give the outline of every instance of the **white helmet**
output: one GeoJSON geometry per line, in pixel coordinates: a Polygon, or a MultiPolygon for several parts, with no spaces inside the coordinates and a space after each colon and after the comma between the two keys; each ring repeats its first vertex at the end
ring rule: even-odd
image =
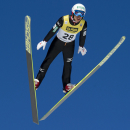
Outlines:
{"type": "Polygon", "coordinates": [[[79,3],[77,4],[75,4],[72,8],[72,16],[75,12],[75,10],[83,11],[85,16],[86,10],[86,9],[84,5],[79,3]]]}

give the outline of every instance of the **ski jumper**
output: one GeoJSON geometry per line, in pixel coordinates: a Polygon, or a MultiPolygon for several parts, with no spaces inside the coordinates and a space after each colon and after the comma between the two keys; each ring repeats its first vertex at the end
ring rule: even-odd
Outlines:
{"type": "Polygon", "coordinates": [[[63,88],[67,85],[66,84],[70,83],[71,67],[72,69],[71,65],[73,58],[75,43],[76,34],[80,32],[79,45],[83,47],[85,43],[86,34],[87,28],[87,23],[86,21],[82,19],[79,23],[75,23],[71,15],[67,15],[60,18],[49,32],[45,38],[44,39],[45,41],[49,41],[52,36],[58,31],[57,35],[52,42],[50,46],[46,56],[42,64],[41,65],[40,69],[37,75],[36,79],[38,79],[40,83],[41,83],[49,67],[49,66],[59,53],[62,52],[63,56],[64,63],[63,72],[62,76],[63,88]]]}

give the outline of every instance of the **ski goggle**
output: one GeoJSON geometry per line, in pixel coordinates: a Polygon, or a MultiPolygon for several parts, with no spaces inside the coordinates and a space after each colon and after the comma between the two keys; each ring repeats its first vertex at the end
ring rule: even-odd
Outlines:
{"type": "Polygon", "coordinates": [[[85,16],[85,12],[84,11],[76,10],[74,11],[74,15],[84,17],[85,16]]]}

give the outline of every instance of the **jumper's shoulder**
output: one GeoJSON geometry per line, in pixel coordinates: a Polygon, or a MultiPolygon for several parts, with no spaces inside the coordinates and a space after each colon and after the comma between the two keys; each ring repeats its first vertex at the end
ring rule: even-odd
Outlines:
{"type": "Polygon", "coordinates": [[[63,17],[64,16],[60,17],[56,23],[56,24],[58,27],[62,27],[63,23],[64,19],[63,21],[63,17]]]}
{"type": "Polygon", "coordinates": [[[87,28],[87,20],[86,22],[83,18],[84,22],[83,30],[85,28],[87,28]]]}

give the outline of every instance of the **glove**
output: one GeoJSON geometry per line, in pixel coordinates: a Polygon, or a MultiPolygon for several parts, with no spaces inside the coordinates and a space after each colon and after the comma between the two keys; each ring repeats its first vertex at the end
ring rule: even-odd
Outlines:
{"type": "Polygon", "coordinates": [[[46,41],[42,41],[38,43],[37,46],[37,50],[39,50],[42,46],[44,51],[47,41],[46,43],[46,41]]]}
{"type": "Polygon", "coordinates": [[[80,47],[79,45],[78,54],[81,52],[82,56],[86,54],[87,51],[85,47],[80,47]]]}

